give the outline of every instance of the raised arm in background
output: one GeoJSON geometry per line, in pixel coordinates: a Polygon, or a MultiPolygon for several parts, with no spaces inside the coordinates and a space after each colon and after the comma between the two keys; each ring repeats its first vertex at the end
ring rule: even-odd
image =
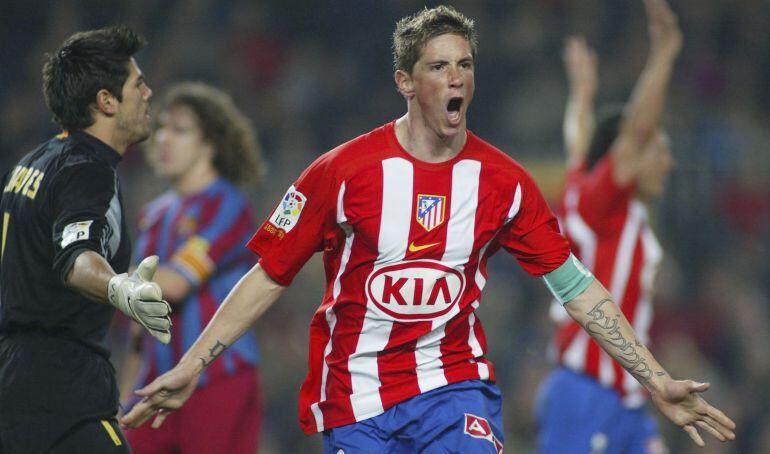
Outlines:
{"type": "Polygon", "coordinates": [[[646,145],[652,140],[659,131],[663,109],[665,105],[668,85],[673,71],[674,62],[682,47],[682,35],[677,18],[664,0],[645,0],[645,7],[647,12],[650,47],[648,58],[644,69],[635,87],[621,122],[618,136],[613,145],[612,149],[616,162],[614,178],[618,184],[625,185],[635,180],[640,169],[646,145]]]}
{"type": "Polygon", "coordinates": [[[584,159],[588,151],[595,126],[594,101],[598,86],[597,56],[582,36],[572,36],[566,41],[563,54],[563,58],[569,86],[569,94],[563,124],[563,133],[568,166],[570,166],[584,159]]]}

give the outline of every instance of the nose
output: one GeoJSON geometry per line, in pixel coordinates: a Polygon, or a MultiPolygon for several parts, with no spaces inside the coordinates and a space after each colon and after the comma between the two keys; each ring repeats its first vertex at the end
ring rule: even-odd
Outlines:
{"type": "Polygon", "coordinates": [[[145,87],[144,99],[147,100],[148,100],[152,97],[153,93],[153,90],[147,85],[145,85],[146,89],[145,87]]]}
{"type": "Polygon", "coordinates": [[[463,83],[462,76],[460,70],[457,66],[451,66],[449,70],[449,83],[450,87],[462,87],[463,83]]]}

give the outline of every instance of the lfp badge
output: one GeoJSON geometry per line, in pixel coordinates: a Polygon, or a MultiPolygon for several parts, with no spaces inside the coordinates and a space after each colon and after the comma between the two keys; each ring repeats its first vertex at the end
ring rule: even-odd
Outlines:
{"type": "Polygon", "coordinates": [[[270,219],[271,224],[287,233],[295,226],[305,205],[307,200],[305,196],[301,193],[292,185],[276,208],[270,219]]]}
{"type": "Polygon", "coordinates": [[[306,200],[304,196],[297,191],[292,191],[287,193],[282,201],[283,215],[288,216],[298,216],[302,210],[304,206],[306,200]]]}
{"type": "Polygon", "coordinates": [[[446,197],[444,196],[418,194],[417,201],[417,208],[416,217],[417,221],[426,231],[430,231],[439,226],[445,221],[445,213],[446,197]]]}

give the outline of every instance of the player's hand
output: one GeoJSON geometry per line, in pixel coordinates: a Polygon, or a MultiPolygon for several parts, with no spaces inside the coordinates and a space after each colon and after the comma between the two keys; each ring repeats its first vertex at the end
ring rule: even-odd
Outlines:
{"type": "Polygon", "coordinates": [[[678,24],[678,19],[665,0],[645,0],[645,6],[648,18],[648,25],[652,52],[672,57],[677,55],[681,49],[683,40],[681,31],[678,24]]]}
{"type": "Polygon", "coordinates": [[[180,363],[175,368],[159,377],[145,387],[134,393],[144,398],[120,419],[121,426],[135,428],[143,424],[154,415],[157,415],[152,424],[153,429],[160,427],[169,413],[181,407],[192,394],[197,386],[199,375],[194,369],[186,368],[180,363]]]}
{"type": "Polygon", "coordinates": [[[157,283],[152,282],[158,263],[158,256],[151,256],[144,259],[133,274],[129,275],[125,273],[117,275],[111,278],[108,285],[108,300],[114,306],[148,330],[150,334],[166,345],[171,339],[170,331],[171,322],[169,316],[171,309],[168,303],[163,300],[161,290],[157,283]]]}
{"type": "Polygon", "coordinates": [[[563,52],[563,59],[571,92],[583,95],[587,97],[593,97],[596,92],[598,85],[598,68],[597,57],[593,49],[591,49],[582,36],[571,36],[566,40],[563,52]]]}
{"type": "Polygon", "coordinates": [[[690,380],[669,380],[663,386],[661,391],[651,393],[652,400],[660,412],[685,431],[699,447],[706,446],[698,431],[698,427],[724,442],[735,439],[734,431],[736,427],[735,423],[721,411],[707,403],[699,394],[709,389],[709,383],[700,383],[690,380]]]}

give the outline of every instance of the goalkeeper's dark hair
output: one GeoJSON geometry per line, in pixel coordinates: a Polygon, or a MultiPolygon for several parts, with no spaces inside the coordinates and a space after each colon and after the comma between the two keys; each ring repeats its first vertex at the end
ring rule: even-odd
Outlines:
{"type": "Polygon", "coordinates": [[[122,102],[122,89],[130,71],[129,63],[132,56],[146,45],[144,38],[125,26],[112,26],[100,29],[78,32],[68,38],[54,54],[46,54],[46,61],[43,68],[43,90],[46,102],[53,115],[53,120],[65,130],[77,130],[89,127],[95,122],[90,108],[96,101],[96,95],[100,90],[105,89],[122,102]]]}
{"type": "Polygon", "coordinates": [[[623,118],[623,114],[624,110],[622,105],[612,105],[601,109],[598,115],[596,126],[586,157],[586,165],[589,170],[602,158],[609,152],[619,133],[620,125],[623,118]]]}
{"type": "MultiPolygon", "coordinates": [[[[230,95],[223,91],[207,84],[199,82],[183,82],[171,86],[161,101],[158,112],[165,111],[177,106],[187,106],[193,111],[204,138],[214,147],[213,166],[221,176],[237,185],[243,185],[258,182],[265,171],[265,166],[261,158],[261,149],[258,142],[256,132],[250,120],[238,109],[230,95]]],[[[160,124],[156,124],[153,129],[157,130],[160,124]]]]}

